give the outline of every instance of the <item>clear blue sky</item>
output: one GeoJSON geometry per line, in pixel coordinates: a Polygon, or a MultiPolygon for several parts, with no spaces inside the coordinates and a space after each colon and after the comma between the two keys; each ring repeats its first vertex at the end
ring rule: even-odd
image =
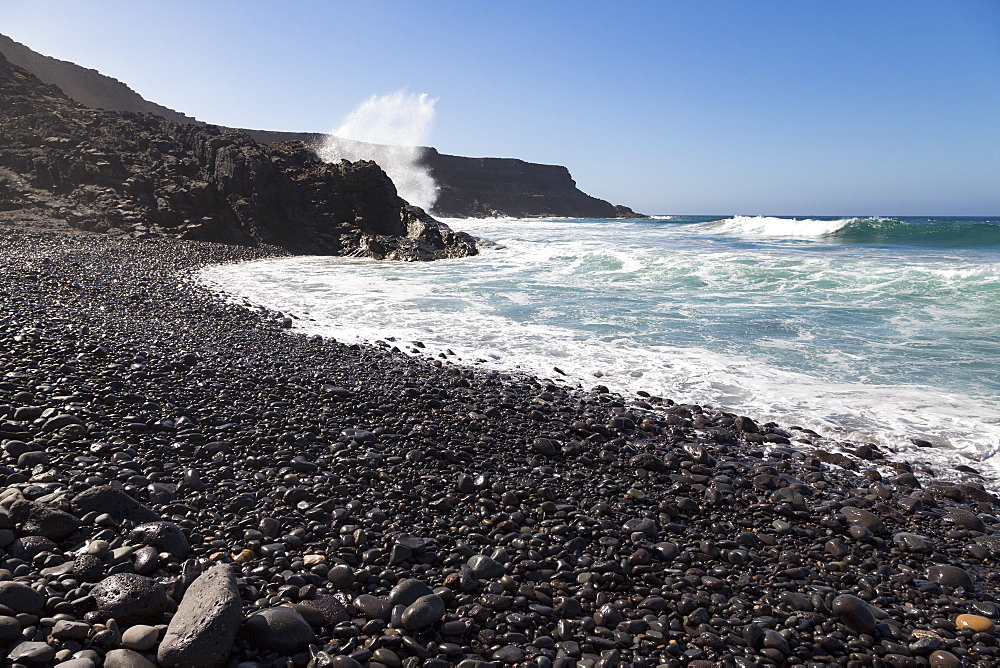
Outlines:
{"type": "Polygon", "coordinates": [[[471,156],[503,156],[568,166],[584,192],[650,213],[767,214],[1000,215],[1000,2],[996,0],[810,1],[514,1],[361,1],[294,2],[1,0],[0,31],[42,53],[88,66],[124,81],[147,98],[216,124],[278,130],[327,131],[368,96],[405,89],[439,98],[431,143],[443,152],[471,156]]]}

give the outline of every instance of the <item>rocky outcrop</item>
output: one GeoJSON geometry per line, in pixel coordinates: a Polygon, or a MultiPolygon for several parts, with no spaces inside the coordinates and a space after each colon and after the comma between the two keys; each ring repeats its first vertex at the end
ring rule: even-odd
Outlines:
{"type": "Polygon", "coordinates": [[[627,207],[613,205],[606,201],[590,196],[578,189],[567,168],[563,166],[537,164],[509,158],[472,158],[442,154],[429,147],[423,156],[440,188],[434,212],[443,216],[466,217],[510,216],[515,217],[552,216],[595,218],[643,217],[627,207]]]}
{"type": "MultiPolygon", "coordinates": [[[[532,163],[512,158],[475,158],[443,154],[428,146],[423,150],[422,161],[428,167],[439,188],[439,194],[431,213],[444,217],[539,217],[548,216],[594,218],[639,218],[646,217],[625,206],[615,205],[580,191],[568,170],[565,166],[532,163]]],[[[301,141],[315,147],[321,146],[326,136],[319,133],[280,132],[245,129],[246,134],[263,143],[301,141]]]]}
{"type": "MultiPolygon", "coordinates": [[[[610,218],[623,217],[645,217],[624,206],[616,206],[580,191],[565,166],[536,164],[509,158],[472,158],[442,154],[432,148],[425,148],[423,157],[441,190],[432,214],[446,217],[478,217],[501,216],[524,217],[553,216],[610,218]]],[[[177,123],[202,124],[197,119],[146,100],[121,82],[90,69],[42,55],[0,34],[0,53],[44,82],[58,86],[67,96],[89,108],[116,111],[148,112],[177,123]]],[[[282,132],[243,129],[239,130],[263,145],[295,141],[317,146],[326,136],[318,133],[282,132]]],[[[0,182],[0,202],[8,201],[0,182]]]]}
{"type": "Polygon", "coordinates": [[[78,104],[0,56],[0,220],[46,220],[89,231],[163,235],[240,244],[269,243],[299,253],[343,254],[395,259],[422,260],[476,254],[475,241],[466,234],[457,233],[401,199],[387,175],[373,162],[325,164],[302,141],[261,145],[242,132],[218,127],[174,123],[149,113],[97,111],[78,104]]]}

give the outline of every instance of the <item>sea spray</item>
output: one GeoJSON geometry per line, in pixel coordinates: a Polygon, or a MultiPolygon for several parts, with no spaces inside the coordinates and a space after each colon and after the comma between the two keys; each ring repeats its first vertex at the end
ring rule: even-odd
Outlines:
{"type": "Polygon", "coordinates": [[[317,153],[324,162],[368,160],[373,160],[387,173],[394,183],[400,196],[411,204],[429,211],[437,197],[437,186],[422,158],[426,141],[433,123],[437,98],[430,98],[426,95],[399,91],[388,95],[374,95],[362,103],[344,119],[340,126],[328,135],[317,153]]]}

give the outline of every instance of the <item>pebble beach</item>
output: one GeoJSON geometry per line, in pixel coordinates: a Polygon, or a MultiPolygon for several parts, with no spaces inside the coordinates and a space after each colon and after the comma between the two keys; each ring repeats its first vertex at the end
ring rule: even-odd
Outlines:
{"type": "Polygon", "coordinates": [[[600,386],[581,392],[552,380],[464,366],[379,345],[348,345],[290,332],[290,316],[225,302],[191,280],[199,267],[278,255],[284,251],[168,239],[35,232],[0,228],[0,613],[0,650],[7,666],[111,667],[182,666],[359,666],[384,667],[567,666],[1000,666],[996,632],[1000,501],[973,476],[946,482],[863,444],[832,451],[812,432],[649,395],[619,396],[600,386]]]}

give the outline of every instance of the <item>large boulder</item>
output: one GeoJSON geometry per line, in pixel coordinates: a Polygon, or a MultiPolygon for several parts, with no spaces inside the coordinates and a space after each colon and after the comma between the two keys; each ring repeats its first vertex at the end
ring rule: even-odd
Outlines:
{"type": "Polygon", "coordinates": [[[243,632],[252,645],[262,650],[276,652],[282,654],[294,654],[304,651],[316,636],[311,625],[295,609],[282,606],[264,610],[249,617],[244,624],[243,632]]]}
{"type": "Polygon", "coordinates": [[[108,514],[120,521],[128,519],[138,522],[155,522],[160,520],[159,515],[124,492],[109,486],[94,486],[80,493],[72,501],[73,508],[80,513],[96,512],[102,514],[108,514]]]}
{"type": "Polygon", "coordinates": [[[114,619],[122,626],[137,624],[155,624],[160,622],[163,614],[172,607],[163,585],[155,580],[132,573],[120,573],[105,578],[92,589],[91,594],[95,600],[97,613],[101,619],[114,619]]]}
{"type": "Polygon", "coordinates": [[[214,668],[224,665],[230,652],[242,618],[241,601],[234,573],[229,565],[219,564],[204,573],[190,585],[170,622],[157,654],[158,663],[165,668],[214,668]]]}
{"type": "Polygon", "coordinates": [[[23,535],[38,535],[57,541],[67,537],[79,528],[81,524],[79,519],[68,513],[41,503],[24,498],[18,490],[12,489],[6,492],[0,503],[9,510],[11,518],[17,526],[19,533],[23,535]]]}

